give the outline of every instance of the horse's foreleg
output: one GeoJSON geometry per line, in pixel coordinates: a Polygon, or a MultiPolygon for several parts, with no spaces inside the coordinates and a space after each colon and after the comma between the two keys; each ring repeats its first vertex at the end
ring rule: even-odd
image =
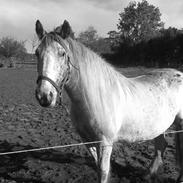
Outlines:
{"type": "MultiPolygon", "coordinates": [[[[177,181],[177,183],[183,183],[183,133],[179,132],[181,133],[177,133],[176,136],[176,149],[177,161],[178,166],[179,164],[180,169],[180,173],[179,177],[177,181]]],[[[183,130],[183,119],[177,119],[176,122],[176,130],[183,130]]]]}
{"type": "Polygon", "coordinates": [[[99,182],[103,183],[107,183],[110,175],[110,159],[112,151],[112,144],[111,144],[106,140],[103,141],[105,142],[101,143],[101,144],[99,148],[101,148],[97,151],[98,153],[98,166],[99,170],[98,174],[99,178],[99,182]]]}
{"type": "Polygon", "coordinates": [[[154,142],[155,140],[155,156],[151,164],[150,169],[150,176],[157,174],[157,172],[159,168],[163,163],[163,158],[162,160],[164,152],[167,146],[167,143],[163,135],[161,135],[159,136],[156,138],[155,138],[154,142]]]}

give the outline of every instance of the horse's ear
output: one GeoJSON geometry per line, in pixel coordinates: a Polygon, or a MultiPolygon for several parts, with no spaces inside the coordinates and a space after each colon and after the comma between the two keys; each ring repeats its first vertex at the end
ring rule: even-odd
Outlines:
{"type": "Polygon", "coordinates": [[[66,20],[64,20],[64,22],[61,28],[61,32],[60,33],[62,38],[65,39],[69,37],[71,33],[71,28],[69,22],[66,20]]]}
{"type": "Polygon", "coordinates": [[[38,19],[36,22],[36,32],[39,39],[42,39],[45,33],[45,32],[41,23],[38,19]]]}

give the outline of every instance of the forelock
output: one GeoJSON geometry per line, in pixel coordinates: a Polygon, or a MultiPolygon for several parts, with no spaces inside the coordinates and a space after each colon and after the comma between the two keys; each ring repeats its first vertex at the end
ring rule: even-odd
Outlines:
{"type": "Polygon", "coordinates": [[[62,36],[60,36],[55,32],[54,31],[46,34],[45,35],[42,40],[41,43],[41,45],[43,49],[46,48],[54,42],[54,41],[60,44],[64,49],[68,51],[68,49],[64,41],[61,37],[62,36]]]}

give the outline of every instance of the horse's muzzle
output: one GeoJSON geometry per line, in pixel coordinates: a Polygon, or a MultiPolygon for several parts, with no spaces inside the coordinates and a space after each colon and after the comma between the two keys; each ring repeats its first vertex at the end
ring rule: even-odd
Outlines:
{"type": "Polygon", "coordinates": [[[41,106],[44,107],[49,107],[51,104],[53,100],[53,94],[51,91],[49,94],[42,92],[38,89],[36,89],[35,96],[36,94],[36,98],[41,106]]]}

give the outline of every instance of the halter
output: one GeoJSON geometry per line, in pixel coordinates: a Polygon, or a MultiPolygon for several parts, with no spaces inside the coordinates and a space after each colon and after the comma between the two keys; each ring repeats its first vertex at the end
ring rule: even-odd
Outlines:
{"type": "MultiPolygon", "coordinates": [[[[66,59],[67,65],[67,69],[65,73],[65,75],[62,80],[60,86],[55,83],[57,82],[55,82],[50,78],[46,76],[42,75],[39,75],[37,79],[37,85],[41,80],[45,80],[49,82],[56,90],[59,95],[59,104],[62,105],[62,92],[65,84],[69,81],[70,77],[70,72],[71,74],[70,67],[70,63],[75,69],[76,67],[70,62],[70,58],[68,54],[66,53],[67,61],[66,59]]],[[[52,32],[49,34],[56,35],[56,38],[54,40],[60,44],[66,51],[67,52],[69,52],[68,48],[67,47],[64,43],[63,41],[61,44],[61,39],[59,35],[59,39],[55,32],[52,32]]]]}
{"type": "Polygon", "coordinates": [[[39,75],[37,79],[37,85],[41,80],[45,80],[49,82],[56,90],[59,95],[59,103],[61,106],[62,98],[62,92],[65,85],[69,80],[70,78],[70,72],[71,74],[70,69],[70,61],[67,61],[67,66],[68,66],[66,71],[65,74],[65,75],[62,80],[60,86],[55,83],[57,82],[55,82],[51,79],[48,77],[43,75],[39,75]]]}

